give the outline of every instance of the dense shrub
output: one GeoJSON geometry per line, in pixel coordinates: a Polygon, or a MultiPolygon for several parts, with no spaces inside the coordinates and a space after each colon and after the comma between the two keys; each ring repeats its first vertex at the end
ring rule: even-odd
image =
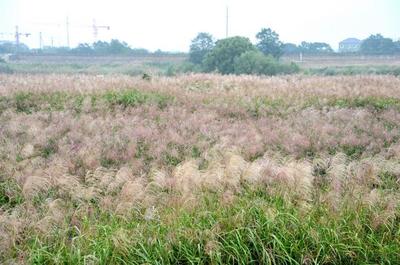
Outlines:
{"type": "Polygon", "coordinates": [[[203,63],[206,71],[213,72],[211,71],[216,71],[222,74],[231,74],[235,72],[234,65],[235,59],[242,55],[244,53],[250,51],[255,51],[256,49],[253,45],[248,38],[240,37],[232,37],[217,41],[216,45],[212,51],[207,54],[205,58],[203,63]]]}
{"type": "Polygon", "coordinates": [[[265,75],[288,74],[295,73],[299,71],[299,67],[294,64],[281,64],[275,60],[272,56],[264,56],[261,52],[255,51],[251,51],[244,53],[239,57],[235,59],[234,65],[234,69],[236,74],[250,74],[265,75]]]}
{"type": "Polygon", "coordinates": [[[4,73],[9,74],[14,72],[13,69],[11,69],[8,65],[3,63],[0,60],[0,73],[4,73]]]}

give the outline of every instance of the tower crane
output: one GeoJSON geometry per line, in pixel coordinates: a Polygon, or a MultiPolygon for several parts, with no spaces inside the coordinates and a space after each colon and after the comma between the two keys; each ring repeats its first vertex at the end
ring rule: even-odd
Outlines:
{"type": "Polygon", "coordinates": [[[97,20],[93,19],[93,23],[92,27],[93,29],[93,33],[94,41],[97,41],[98,34],[98,30],[101,29],[110,30],[110,26],[102,25],[98,25],[97,26],[96,21],[97,20]]]}
{"type": "MultiPolygon", "coordinates": [[[[106,25],[97,25],[96,21],[94,18],[91,25],[81,25],[70,23],[69,18],[70,17],[66,17],[65,25],[66,31],[66,38],[68,48],[70,45],[70,27],[77,28],[90,28],[92,29],[93,37],[94,42],[96,42],[98,37],[99,31],[100,30],[110,30],[110,26],[106,25]]],[[[58,28],[63,26],[62,25],[58,23],[34,23],[37,24],[58,27],[58,28]]]]}
{"type": "Polygon", "coordinates": [[[30,33],[23,33],[19,31],[19,29],[18,25],[16,26],[15,27],[15,33],[0,33],[0,35],[10,35],[10,36],[14,35],[15,39],[16,51],[16,53],[18,53],[20,42],[20,37],[23,36],[28,37],[32,34],[30,33]]]}

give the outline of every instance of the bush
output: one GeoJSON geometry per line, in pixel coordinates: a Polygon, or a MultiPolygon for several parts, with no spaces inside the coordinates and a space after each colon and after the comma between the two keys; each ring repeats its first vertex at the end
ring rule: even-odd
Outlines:
{"type": "Polygon", "coordinates": [[[8,65],[3,63],[0,60],[0,73],[10,74],[14,73],[13,69],[11,69],[8,65]]]}
{"type": "Polygon", "coordinates": [[[201,71],[202,70],[200,65],[197,65],[190,62],[182,62],[182,63],[174,65],[169,66],[165,73],[166,76],[175,76],[176,74],[187,73],[200,73],[201,71]]]}
{"type": "Polygon", "coordinates": [[[272,56],[264,56],[261,52],[257,51],[249,51],[244,53],[235,59],[234,64],[234,69],[236,74],[249,74],[266,75],[289,74],[295,73],[299,71],[299,67],[294,63],[290,64],[281,64],[275,60],[272,56]]]}
{"type": "Polygon", "coordinates": [[[216,45],[213,50],[208,53],[205,58],[203,62],[206,71],[216,71],[222,74],[231,74],[235,72],[234,65],[235,59],[240,56],[244,53],[250,51],[255,51],[256,49],[253,45],[248,38],[240,37],[232,37],[217,41],[216,45]]]}

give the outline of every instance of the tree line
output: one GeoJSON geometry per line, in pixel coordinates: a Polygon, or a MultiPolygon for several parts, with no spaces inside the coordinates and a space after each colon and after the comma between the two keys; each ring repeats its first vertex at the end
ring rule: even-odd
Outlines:
{"type": "MultiPolygon", "coordinates": [[[[286,74],[294,73],[299,71],[299,67],[295,64],[282,64],[278,59],[285,54],[300,54],[298,53],[319,55],[328,54],[334,54],[334,51],[329,44],[321,42],[303,42],[299,45],[288,43],[283,43],[279,38],[279,34],[269,28],[264,28],[255,35],[257,41],[254,45],[248,38],[238,36],[215,41],[214,37],[210,33],[201,32],[193,39],[190,46],[189,57],[190,62],[197,66],[198,71],[207,72],[217,72],[223,74],[261,74],[265,75],[286,74]]],[[[390,54],[400,53],[400,41],[396,42],[379,34],[372,35],[361,43],[359,53],[371,55],[390,54]]]]}
{"type": "MultiPolygon", "coordinates": [[[[47,46],[42,49],[30,49],[27,45],[20,43],[18,47],[12,42],[4,42],[0,44],[0,53],[42,53],[44,54],[75,55],[148,55],[152,54],[161,55],[171,54],[171,53],[159,50],[152,53],[145,49],[139,48],[132,48],[126,42],[114,39],[109,42],[103,41],[97,41],[92,44],[86,43],[80,43],[76,48],[60,47],[53,47],[47,46]]],[[[263,28],[256,36],[258,42],[256,46],[259,50],[265,54],[269,54],[276,58],[278,58],[283,55],[297,54],[301,53],[306,54],[322,55],[327,54],[334,54],[335,52],[328,43],[320,42],[309,42],[303,41],[298,45],[291,43],[284,43],[280,41],[279,36],[276,32],[269,28],[263,28]]],[[[400,54],[400,40],[395,41],[390,38],[385,37],[381,34],[376,34],[370,36],[361,42],[360,48],[357,54],[370,55],[387,55],[400,54]]],[[[214,44],[214,39],[209,33],[199,33],[194,42],[204,42],[203,46],[206,47],[214,44]]],[[[200,63],[193,58],[197,52],[191,49],[191,59],[195,63],[200,63]]]]}
{"type": "Polygon", "coordinates": [[[227,38],[215,41],[211,34],[202,32],[197,35],[191,42],[189,54],[189,61],[195,65],[201,72],[217,72],[223,74],[257,74],[264,75],[287,74],[294,73],[299,71],[299,67],[295,63],[287,64],[283,64],[278,61],[279,57],[283,54],[281,41],[278,34],[270,29],[263,29],[256,35],[257,41],[256,45],[252,44],[248,38],[239,36],[227,38]]]}
{"type": "Polygon", "coordinates": [[[46,46],[41,49],[30,49],[27,45],[20,43],[18,47],[12,42],[7,42],[0,44],[0,53],[8,53],[43,54],[66,55],[73,55],[90,56],[95,55],[99,56],[110,55],[130,55],[135,56],[158,55],[184,55],[184,53],[173,53],[160,50],[156,50],[155,52],[151,52],[146,49],[140,48],[133,48],[129,46],[126,42],[115,39],[113,39],[109,42],[103,41],[97,41],[92,44],[86,43],[80,43],[77,47],[73,48],[63,47],[56,47],[46,46]]]}

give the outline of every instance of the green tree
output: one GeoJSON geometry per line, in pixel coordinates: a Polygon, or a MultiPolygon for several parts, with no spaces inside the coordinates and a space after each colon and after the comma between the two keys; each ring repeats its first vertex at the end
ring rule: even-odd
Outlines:
{"type": "Polygon", "coordinates": [[[91,55],[94,51],[92,47],[89,44],[85,43],[81,43],[75,48],[71,50],[72,53],[80,55],[91,55]]]}
{"type": "Polygon", "coordinates": [[[304,53],[315,54],[319,54],[332,53],[334,52],[330,45],[326,43],[322,42],[305,42],[303,41],[299,47],[300,51],[304,53]]]}
{"type": "Polygon", "coordinates": [[[279,35],[274,31],[269,28],[264,28],[258,33],[257,33],[256,37],[258,41],[256,45],[259,50],[266,55],[271,55],[276,58],[278,58],[283,54],[282,47],[282,43],[279,39],[279,35]]]}
{"type": "Polygon", "coordinates": [[[300,48],[295,44],[291,43],[286,43],[282,45],[282,50],[283,54],[295,54],[300,52],[300,48]]]}
{"type": "Polygon", "coordinates": [[[18,49],[18,52],[29,52],[29,47],[26,45],[22,43],[21,42],[17,48],[17,45],[15,43],[11,42],[5,42],[1,44],[0,45],[0,53],[15,53],[18,49]]]}
{"type": "Polygon", "coordinates": [[[255,51],[256,49],[253,45],[248,38],[236,36],[224,39],[217,41],[215,47],[208,53],[207,53],[203,63],[206,71],[217,71],[222,74],[230,74],[234,73],[234,63],[235,59],[244,53],[248,51],[255,51]]]}
{"type": "Polygon", "coordinates": [[[274,58],[270,55],[266,56],[259,51],[249,51],[242,54],[235,59],[234,66],[236,74],[247,74],[266,75],[289,74],[295,73],[299,71],[299,67],[295,64],[281,64],[274,58]]]}
{"type": "Polygon", "coordinates": [[[109,52],[110,46],[108,42],[102,41],[98,41],[94,43],[93,44],[93,49],[96,54],[101,54],[99,55],[106,54],[109,52]]]}
{"type": "Polygon", "coordinates": [[[372,35],[362,42],[360,49],[361,53],[368,54],[392,54],[396,52],[396,45],[393,41],[392,39],[383,37],[381,34],[375,34],[377,35],[372,35]]]}
{"type": "Polygon", "coordinates": [[[109,45],[109,52],[112,54],[126,54],[130,52],[132,50],[126,42],[122,42],[116,39],[112,39],[109,45]]]}
{"type": "Polygon", "coordinates": [[[202,64],[203,61],[207,53],[211,51],[214,48],[215,44],[214,40],[211,34],[203,32],[200,32],[192,41],[190,47],[189,58],[190,62],[194,63],[195,64],[202,64]]]}
{"type": "Polygon", "coordinates": [[[400,53],[400,40],[399,40],[395,42],[396,52],[399,53],[400,53]]]}

